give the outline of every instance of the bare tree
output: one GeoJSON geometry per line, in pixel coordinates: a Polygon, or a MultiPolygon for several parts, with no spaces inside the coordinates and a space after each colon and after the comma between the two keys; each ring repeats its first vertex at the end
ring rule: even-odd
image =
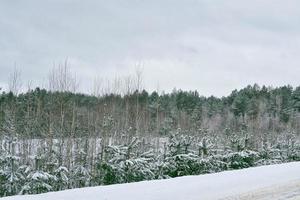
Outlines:
{"type": "Polygon", "coordinates": [[[102,78],[98,76],[94,78],[93,84],[92,95],[97,96],[95,97],[100,97],[102,94],[103,88],[102,90],[103,84],[103,78],[102,78]]]}
{"type": "Polygon", "coordinates": [[[137,64],[136,65],[135,75],[136,97],[136,119],[135,123],[136,127],[136,135],[139,135],[140,130],[139,130],[140,128],[139,119],[140,121],[139,104],[139,94],[142,88],[143,79],[143,69],[141,64],[139,63],[137,64]]]}
{"type": "Polygon", "coordinates": [[[106,78],[103,85],[102,91],[102,95],[108,95],[112,93],[111,81],[110,80],[106,78]]]}
{"type": "MultiPolygon", "coordinates": [[[[72,150],[75,137],[77,110],[76,102],[74,101],[70,102],[66,102],[63,92],[69,92],[75,93],[79,86],[76,76],[77,75],[72,73],[68,65],[68,60],[66,59],[63,65],[61,64],[57,67],[54,66],[50,72],[48,77],[49,83],[49,90],[62,92],[62,93],[58,95],[58,99],[60,108],[60,124],[58,129],[56,129],[60,131],[61,138],[60,139],[60,154],[63,155],[64,137],[65,133],[69,134],[67,142],[67,147],[66,151],[67,157],[67,165],[70,166],[73,152],[72,150]],[[71,125],[70,130],[65,130],[66,124],[66,115],[68,107],[71,108],[71,125]],[[71,107],[67,106],[71,103],[71,107]]],[[[52,113],[50,113],[50,119],[49,117],[50,122],[49,131],[50,149],[52,149],[53,131],[56,127],[53,127],[54,123],[52,121],[52,113]]]]}
{"type": "Polygon", "coordinates": [[[122,81],[121,77],[117,76],[116,75],[113,81],[112,88],[112,93],[119,95],[121,94],[121,92],[122,88],[121,90],[122,81]]]}
{"type": "Polygon", "coordinates": [[[157,84],[157,90],[156,88],[157,92],[158,96],[157,94],[156,107],[156,129],[157,135],[159,135],[160,127],[160,122],[159,115],[160,111],[159,113],[160,101],[160,90],[159,81],[157,84]]]}
{"type": "Polygon", "coordinates": [[[54,63],[52,70],[49,73],[48,77],[49,85],[49,90],[53,91],[68,92],[66,91],[72,92],[76,92],[79,86],[79,82],[77,80],[76,74],[72,74],[69,67],[68,62],[67,58],[62,66],[62,64],[59,64],[57,68],[54,63]]]}
{"type": "Polygon", "coordinates": [[[136,64],[135,73],[135,86],[137,91],[140,92],[142,90],[143,86],[143,67],[142,63],[138,63],[136,64]]]}
{"type": "Polygon", "coordinates": [[[129,76],[125,76],[123,79],[125,80],[123,80],[124,82],[123,94],[125,95],[129,95],[133,93],[133,81],[134,83],[133,78],[131,75],[127,75],[129,76]]]}
{"type": "Polygon", "coordinates": [[[16,95],[18,95],[18,94],[20,91],[22,87],[21,75],[21,71],[17,69],[16,65],[15,63],[14,69],[12,73],[9,78],[9,82],[8,86],[9,91],[16,95]]]}

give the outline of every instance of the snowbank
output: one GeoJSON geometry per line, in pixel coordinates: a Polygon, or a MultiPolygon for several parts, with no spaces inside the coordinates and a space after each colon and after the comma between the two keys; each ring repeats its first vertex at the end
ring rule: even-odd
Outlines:
{"type": "Polygon", "coordinates": [[[165,180],[147,181],[136,183],[114,185],[77,189],[30,196],[19,196],[2,198],[6,200],[37,200],[41,199],[46,200],[130,200],[189,200],[224,199],[238,198],[239,199],[260,199],[254,196],[256,190],[258,194],[265,195],[267,190],[274,200],[274,196],[277,191],[286,192],[292,188],[293,195],[300,197],[300,162],[294,162],[285,164],[258,167],[232,171],[228,171],[214,174],[195,176],[189,176],[165,180]],[[247,198],[251,195],[253,198],[247,198]]]}

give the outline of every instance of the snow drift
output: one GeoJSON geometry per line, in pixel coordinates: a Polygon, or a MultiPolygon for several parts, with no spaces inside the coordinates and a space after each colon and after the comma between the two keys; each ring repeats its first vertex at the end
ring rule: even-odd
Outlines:
{"type": "Polygon", "coordinates": [[[37,195],[18,196],[2,198],[6,200],[37,200],[41,199],[46,200],[130,200],[164,200],[168,199],[175,200],[194,200],[227,199],[280,199],[295,199],[300,197],[300,162],[295,162],[283,164],[258,167],[212,174],[182,177],[165,180],[146,181],[137,183],[123,184],[76,189],[37,195]]]}

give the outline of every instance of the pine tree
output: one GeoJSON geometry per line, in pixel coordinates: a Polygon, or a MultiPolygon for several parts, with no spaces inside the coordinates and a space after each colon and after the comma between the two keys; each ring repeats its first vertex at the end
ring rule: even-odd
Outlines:
{"type": "Polygon", "coordinates": [[[47,172],[43,171],[43,167],[45,160],[45,159],[39,152],[37,155],[33,157],[35,164],[35,168],[34,170],[30,170],[27,177],[26,178],[26,183],[21,190],[20,194],[37,194],[52,191],[55,189],[50,184],[56,181],[58,179],[53,175],[52,175],[47,172]]]}
{"type": "Polygon", "coordinates": [[[1,178],[1,187],[0,191],[2,195],[0,196],[8,196],[17,194],[20,189],[22,185],[22,181],[25,179],[19,171],[20,164],[19,163],[20,157],[16,156],[14,152],[15,146],[17,142],[16,138],[11,138],[5,137],[7,138],[3,141],[5,149],[1,152],[1,160],[0,158],[1,164],[0,176],[1,178]]]}

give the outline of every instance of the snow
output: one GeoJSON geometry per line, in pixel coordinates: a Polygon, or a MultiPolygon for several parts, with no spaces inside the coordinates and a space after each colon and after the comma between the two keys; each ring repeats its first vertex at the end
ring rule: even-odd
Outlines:
{"type": "Polygon", "coordinates": [[[3,198],[5,200],[36,200],[40,199],[47,200],[81,200],[85,199],[92,200],[164,200],[168,199],[173,200],[180,200],[184,199],[189,200],[232,199],[293,199],[300,198],[300,162],[293,162],[284,164],[265,166],[245,169],[197,176],[189,176],[170,179],[165,180],[147,181],[135,183],[85,188],[69,190],[38,195],[26,196],[19,196],[3,198]]]}

